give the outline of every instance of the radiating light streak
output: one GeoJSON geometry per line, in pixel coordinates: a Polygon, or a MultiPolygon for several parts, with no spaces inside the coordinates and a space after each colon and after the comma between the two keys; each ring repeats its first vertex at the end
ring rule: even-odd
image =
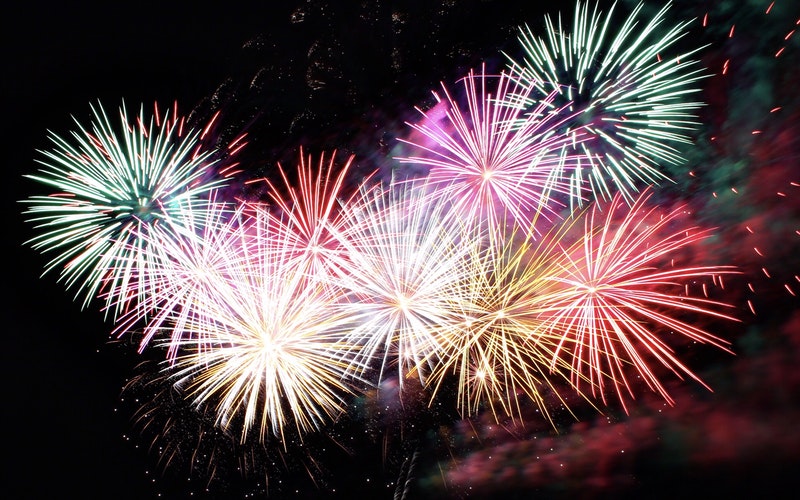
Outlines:
{"type": "Polygon", "coordinates": [[[213,408],[217,423],[221,428],[238,433],[244,443],[256,428],[259,441],[265,441],[270,433],[286,444],[284,429],[291,424],[300,435],[318,429],[338,416],[345,409],[344,396],[353,392],[345,377],[345,371],[349,364],[342,357],[342,337],[351,327],[346,316],[338,313],[335,304],[340,298],[328,287],[309,281],[287,252],[275,251],[276,245],[286,244],[291,248],[292,242],[252,232],[241,258],[238,254],[223,266],[226,279],[206,291],[192,306],[184,319],[184,330],[195,335],[181,337],[175,362],[175,380],[198,407],[213,408]]]}
{"type": "Polygon", "coordinates": [[[280,251],[291,251],[292,259],[310,279],[327,280],[332,272],[346,265],[339,236],[342,232],[341,205],[349,203],[349,199],[357,193],[345,194],[345,181],[354,157],[350,156],[341,166],[337,163],[336,152],[332,152],[326,164],[325,155],[320,153],[318,163],[315,167],[312,155],[305,155],[301,147],[295,176],[289,173],[279,164],[278,168],[283,182],[282,186],[268,180],[268,195],[278,210],[276,216],[280,223],[277,227],[284,244],[280,251]]]}
{"type": "Polygon", "coordinates": [[[474,269],[468,266],[468,257],[472,248],[482,243],[482,236],[468,231],[462,222],[446,209],[440,198],[430,197],[430,186],[423,180],[414,183],[404,182],[372,187],[362,187],[360,201],[343,206],[344,232],[341,239],[346,247],[349,266],[340,277],[340,288],[348,291],[340,309],[357,324],[346,336],[346,340],[356,348],[351,371],[377,370],[379,382],[389,367],[396,365],[401,385],[411,370],[423,381],[431,363],[436,362],[428,356],[436,345],[435,332],[457,321],[454,307],[459,301],[460,284],[471,279],[474,269]]]}
{"type": "Polygon", "coordinates": [[[566,224],[555,232],[549,233],[536,243],[524,230],[506,236],[504,246],[483,251],[475,248],[470,260],[475,269],[471,278],[461,285],[468,293],[458,305],[459,322],[441,329],[437,334],[438,350],[430,355],[438,360],[427,381],[434,398],[441,397],[450,379],[456,382],[456,405],[463,416],[470,416],[489,410],[497,421],[507,417],[521,421],[531,403],[552,424],[550,404],[556,401],[569,409],[561,394],[567,390],[571,394],[578,389],[570,380],[570,365],[559,358],[557,351],[562,332],[557,324],[550,324],[541,317],[543,303],[539,300],[553,283],[547,279],[559,270],[558,261],[561,257],[552,249],[570,226],[566,224]],[[545,395],[555,399],[546,402],[545,395]]]}
{"type": "Polygon", "coordinates": [[[410,147],[410,154],[398,158],[399,162],[425,166],[432,196],[446,199],[454,211],[470,224],[488,229],[490,238],[496,239],[508,223],[531,228],[539,218],[551,219],[562,206],[558,195],[569,196],[570,190],[565,180],[572,174],[566,173],[579,162],[566,151],[582,139],[580,131],[570,135],[561,133],[564,123],[571,115],[562,109],[553,109],[552,96],[545,97],[531,108],[521,106],[530,89],[513,82],[506,74],[492,75],[472,71],[461,80],[463,94],[455,94],[442,83],[444,99],[435,94],[438,104],[428,112],[420,110],[422,121],[408,124],[422,139],[400,138],[401,142],[410,147]]]}
{"type": "MultiPolygon", "coordinates": [[[[168,217],[140,236],[151,265],[137,270],[136,281],[144,287],[144,297],[120,316],[112,333],[116,337],[131,335],[143,324],[139,352],[143,351],[156,336],[161,345],[168,344],[167,357],[173,362],[182,339],[195,337],[197,333],[192,330],[187,322],[198,302],[214,296],[213,290],[224,285],[230,278],[225,270],[238,260],[248,258],[248,239],[254,237],[269,238],[271,218],[266,210],[255,210],[253,205],[231,205],[211,196],[206,205],[185,205],[177,220],[168,217]]],[[[105,299],[112,304],[129,301],[126,297],[111,296],[105,299]]]]}

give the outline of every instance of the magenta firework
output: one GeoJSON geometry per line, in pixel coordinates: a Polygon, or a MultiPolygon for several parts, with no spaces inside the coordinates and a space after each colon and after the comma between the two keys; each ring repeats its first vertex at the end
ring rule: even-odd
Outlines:
{"type": "Polygon", "coordinates": [[[457,94],[443,84],[444,99],[437,97],[438,104],[426,111],[420,110],[421,121],[409,125],[415,135],[401,139],[411,150],[398,161],[425,167],[432,196],[445,199],[453,211],[469,224],[487,228],[490,239],[502,238],[501,234],[509,224],[536,229],[536,220],[553,218],[559,212],[562,195],[570,193],[569,183],[570,171],[580,164],[571,149],[580,140],[581,132],[566,134],[561,131],[571,115],[564,104],[558,109],[553,102],[554,93],[535,103],[532,110],[523,105],[533,90],[532,86],[521,85],[504,73],[497,75],[471,72],[460,81],[457,94]]]}

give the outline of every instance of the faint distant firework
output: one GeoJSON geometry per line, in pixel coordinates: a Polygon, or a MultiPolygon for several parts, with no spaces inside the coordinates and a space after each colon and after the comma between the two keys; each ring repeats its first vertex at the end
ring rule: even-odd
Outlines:
{"type": "Polygon", "coordinates": [[[442,83],[443,99],[434,93],[438,104],[426,111],[419,110],[423,118],[417,123],[408,123],[413,133],[399,141],[409,147],[409,154],[398,157],[399,163],[419,165],[425,169],[432,196],[446,200],[453,211],[470,225],[486,228],[492,241],[501,237],[507,224],[534,229],[536,220],[552,218],[560,209],[558,198],[553,194],[566,195],[570,193],[568,184],[563,182],[569,171],[581,164],[572,152],[574,144],[580,141],[581,132],[562,133],[571,117],[566,104],[555,105],[555,92],[538,99],[530,94],[534,87],[516,82],[506,74],[492,75],[472,71],[460,81],[463,93],[454,93],[442,83]]]}
{"type": "Polygon", "coordinates": [[[588,135],[575,146],[583,163],[570,171],[571,201],[581,203],[583,191],[590,191],[596,199],[609,199],[618,191],[629,204],[639,189],[669,179],[663,169],[664,165],[679,165],[684,161],[678,145],[691,143],[690,132],[700,126],[694,112],[704,104],[691,96],[700,92],[699,81],[708,76],[693,57],[702,47],[685,52],[679,52],[679,42],[687,35],[691,20],[666,27],[669,2],[647,21],[639,19],[644,3],[639,3],[626,18],[617,20],[614,15],[616,1],[605,16],[596,4],[590,11],[588,3],[577,1],[570,29],[559,16],[556,22],[549,15],[545,17],[545,37],[537,35],[527,26],[520,28],[519,41],[524,52],[522,59],[507,55],[512,77],[523,85],[535,87],[536,91],[518,96],[524,101],[528,99],[533,114],[541,105],[539,99],[555,92],[558,97],[552,105],[565,108],[571,114],[565,128],[568,133],[580,132],[588,135]]]}
{"type": "Polygon", "coordinates": [[[568,247],[559,246],[560,255],[556,260],[557,272],[545,278],[553,286],[539,297],[542,323],[562,338],[553,350],[552,366],[559,369],[565,361],[570,365],[571,377],[577,388],[584,381],[590,381],[591,391],[605,402],[608,385],[624,407],[626,398],[633,395],[640,380],[671,404],[672,400],[659,378],[660,372],[651,365],[665,366],[679,378],[687,376],[706,386],[679,358],[674,349],[676,342],[688,341],[712,345],[729,352],[729,342],[703,329],[698,323],[704,318],[731,321],[738,319],[722,311],[734,306],[709,298],[708,282],[718,283],[717,277],[738,272],[731,266],[710,266],[691,263],[693,249],[712,234],[711,230],[681,226],[681,217],[686,211],[680,207],[666,213],[658,206],[647,206],[652,193],[645,189],[630,207],[619,193],[606,205],[596,203],[583,214],[584,233],[568,247]]]}
{"type": "MultiPolygon", "coordinates": [[[[282,491],[282,486],[289,487],[288,481],[281,481],[288,476],[294,477],[297,470],[306,470],[308,475],[301,484],[322,488],[326,472],[313,454],[314,446],[307,446],[304,451],[295,445],[289,453],[280,442],[241,441],[231,428],[225,429],[218,425],[214,408],[198,407],[182,387],[175,385],[174,368],[166,361],[144,361],[135,368],[135,374],[124,384],[119,401],[126,406],[131,406],[133,425],[141,437],[145,439],[149,453],[155,456],[159,467],[164,470],[170,469],[186,476],[187,482],[181,485],[193,495],[204,493],[217,495],[225,493],[233,487],[261,495],[282,491]]],[[[325,444],[339,444],[333,436],[325,444]]],[[[297,437],[289,428],[287,433],[297,437]]]]}
{"type": "Polygon", "coordinates": [[[152,117],[147,117],[142,106],[137,116],[130,117],[123,102],[119,112],[119,125],[113,126],[102,105],[91,106],[93,120],[89,129],[75,120],[78,128],[72,132],[70,141],[51,132],[52,149],[40,152],[43,158],[37,160],[42,166],[38,174],[26,176],[56,191],[48,195],[37,195],[21,201],[29,206],[25,212],[38,233],[26,243],[44,254],[56,253],[45,267],[45,273],[59,269],[59,281],[76,290],[76,297],[83,295],[83,308],[102,293],[116,301],[113,312],[115,316],[124,310],[130,301],[142,300],[145,288],[135,281],[151,265],[142,235],[167,218],[177,222],[184,209],[201,210],[209,193],[225,185],[228,173],[218,161],[222,153],[203,146],[204,130],[184,130],[185,120],[169,113],[162,117],[157,108],[152,117]]]}

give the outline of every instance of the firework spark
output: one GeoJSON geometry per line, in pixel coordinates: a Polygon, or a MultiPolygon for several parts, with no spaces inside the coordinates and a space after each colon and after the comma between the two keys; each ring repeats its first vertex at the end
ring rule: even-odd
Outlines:
{"type": "Polygon", "coordinates": [[[697,326],[691,318],[708,317],[736,322],[735,318],[719,311],[733,306],[703,297],[690,296],[688,292],[688,283],[737,272],[730,266],[696,266],[679,264],[680,256],[709,235],[711,231],[690,227],[674,229],[684,211],[682,206],[662,216],[658,207],[646,207],[652,192],[645,190],[629,208],[618,193],[607,207],[596,205],[584,215],[585,232],[576,245],[560,248],[559,270],[546,280],[557,286],[540,297],[543,320],[549,328],[561,333],[562,339],[552,358],[555,367],[568,358],[575,384],[579,387],[582,379],[590,381],[593,393],[599,392],[604,402],[607,379],[624,408],[625,393],[633,396],[633,388],[626,374],[632,369],[650,387],[672,404],[672,399],[649,363],[655,362],[668,368],[680,378],[686,375],[707,387],[677,356],[666,337],[678,335],[695,342],[710,344],[729,352],[728,342],[697,326]]]}
{"type": "MultiPolygon", "coordinates": [[[[223,429],[217,423],[217,415],[213,408],[198,407],[181,386],[175,385],[174,367],[164,362],[145,361],[135,368],[135,374],[124,386],[120,395],[120,403],[131,407],[134,424],[141,437],[148,440],[148,450],[157,458],[160,468],[188,476],[189,486],[194,485],[196,492],[224,496],[232,482],[240,482],[261,495],[269,495],[291,486],[287,478],[305,469],[309,475],[299,480],[300,485],[319,488],[326,473],[313,453],[316,447],[312,444],[306,448],[294,447],[287,452],[280,442],[266,443],[253,440],[242,442],[231,428],[223,429]]],[[[320,433],[324,446],[333,446],[337,450],[339,442],[320,433]]]]}
{"type": "MultiPolygon", "coordinates": [[[[614,187],[630,203],[642,184],[651,185],[669,178],[660,168],[665,164],[678,165],[683,161],[677,145],[691,143],[687,133],[698,126],[694,113],[703,103],[691,100],[691,94],[699,92],[698,82],[707,76],[692,57],[700,48],[668,57],[664,55],[675,51],[679,40],[686,35],[691,21],[681,22],[666,30],[663,27],[670,4],[666,5],[643,26],[638,18],[644,4],[638,4],[615,33],[610,32],[615,3],[605,17],[596,5],[590,12],[588,3],[576,2],[572,31],[563,25],[560,15],[557,24],[549,15],[545,17],[546,38],[535,35],[529,27],[520,28],[519,41],[525,54],[521,63],[508,55],[511,74],[522,83],[537,88],[532,97],[557,93],[559,97],[554,103],[567,102],[566,108],[573,113],[569,130],[587,133],[589,139],[579,142],[585,164],[570,171],[571,201],[580,203],[582,191],[588,187],[596,198],[610,199],[614,187]]],[[[532,99],[531,106],[539,106],[538,101],[532,99]]]]}
{"type": "Polygon", "coordinates": [[[554,213],[552,193],[569,193],[568,185],[560,183],[564,172],[580,162],[567,154],[569,144],[580,141],[580,131],[570,135],[558,133],[570,115],[563,108],[553,110],[553,94],[535,104],[532,111],[519,103],[532,102],[533,98],[526,100],[532,87],[516,83],[504,73],[497,76],[471,72],[462,80],[465,105],[443,85],[444,101],[434,94],[439,104],[427,112],[419,110],[423,117],[421,122],[408,125],[422,136],[420,140],[400,139],[414,151],[412,155],[398,158],[400,163],[416,164],[428,168],[429,185],[433,188],[432,195],[448,200],[454,211],[471,224],[488,228],[490,237],[495,238],[504,233],[506,224],[513,223],[528,228],[540,217],[550,218],[554,213]],[[496,88],[490,88],[492,78],[497,81],[496,88]]]}
{"type": "Polygon", "coordinates": [[[275,227],[282,233],[279,238],[286,243],[279,250],[285,252],[292,248],[293,259],[311,279],[320,279],[325,280],[333,273],[346,267],[340,238],[343,222],[340,209],[342,204],[349,204],[351,200],[343,197],[344,184],[354,157],[350,156],[342,166],[336,164],[336,151],[331,155],[326,166],[324,153],[319,156],[319,162],[315,173],[312,155],[305,156],[301,147],[299,163],[297,167],[297,186],[294,185],[281,165],[277,165],[285,186],[281,187],[268,180],[269,195],[279,212],[276,216],[281,223],[275,227]]]}
{"type": "MultiPolygon", "coordinates": [[[[241,229],[245,219],[251,231],[265,233],[270,230],[261,226],[272,220],[264,210],[253,216],[255,206],[251,204],[235,206],[219,201],[212,195],[205,205],[182,203],[179,218],[168,217],[139,236],[149,264],[144,270],[132,265],[140,275],[135,275],[135,281],[145,286],[147,294],[117,319],[113,336],[131,335],[141,320],[145,321],[144,332],[139,348],[140,353],[156,336],[162,344],[161,333],[167,332],[169,339],[168,359],[174,360],[182,339],[195,336],[188,321],[196,304],[205,299],[229,279],[226,268],[239,259],[246,259],[247,243],[244,239],[250,236],[241,229]]],[[[110,303],[129,302],[127,297],[106,297],[110,303]]],[[[139,255],[135,248],[129,254],[139,255]]]]}
{"type": "Polygon", "coordinates": [[[26,242],[43,253],[57,252],[46,266],[44,273],[60,268],[59,280],[77,291],[76,296],[84,295],[83,308],[102,292],[117,299],[114,314],[119,314],[127,304],[121,298],[143,299],[144,287],[135,282],[135,276],[142,276],[150,265],[141,235],[167,217],[177,221],[185,206],[204,205],[208,193],[224,185],[226,181],[212,170],[216,165],[215,152],[202,150],[202,131],[183,132],[184,121],[175,117],[162,120],[158,113],[148,120],[143,108],[132,122],[123,103],[120,109],[120,127],[116,130],[101,105],[92,106],[93,120],[90,130],[76,121],[78,129],[72,133],[73,142],[51,133],[52,150],[39,152],[45,157],[38,161],[43,167],[39,174],[26,176],[57,191],[47,196],[34,196],[22,201],[30,206],[25,212],[41,233],[26,242]]]}

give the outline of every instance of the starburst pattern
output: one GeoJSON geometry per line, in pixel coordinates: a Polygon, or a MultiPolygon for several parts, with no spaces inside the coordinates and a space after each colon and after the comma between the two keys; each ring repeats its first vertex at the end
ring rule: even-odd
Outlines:
{"type": "Polygon", "coordinates": [[[342,289],[349,295],[340,308],[357,325],[347,334],[347,341],[357,349],[352,364],[352,370],[358,372],[377,367],[379,371],[378,380],[382,379],[387,364],[397,364],[400,382],[412,369],[423,380],[426,372],[421,363],[436,342],[433,334],[442,327],[456,321],[452,306],[459,301],[456,285],[470,279],[472,270],[468,265],[467,257],[472,247],[481,243],[480,235],[466,233],[462,223],[446,211],[440,199],[429,196],[429,186],[423,181],[412,183],[391,183],[387,186],[362,187],[359,202],[343,206],[343,241],[346,246],[349,263],[345,273],[339,277],[342,289]]]}
{"type": "Polygon", "coordinates": [[[701,230],[695,227],[679,227],[683,206],[662,215],[659,207],[647,207],[652,192],[645,190],[629,208],[619,194],[606,206],[594,205],[584,218],[584,232],[577,245],[559,248],[558,271],[545,279],[559,286],[541,296],[542,318],[548,328],[562,334],[562,340],[553,352],[552,362],[554,367],[569,359],[573,381],[579,386],[582,377],[591,382],[592,391],[606,401],[605,391],[609,380],[612,390],[624,406],[625,394],[634,395],[629,372],[633,372],[668,401],[672,400],[651,363],[665,366],[679,377],[686,376],[703,383],[675,354],[667,337],[678,335],[694,342],[705,343],[729,351],[727,341],[701,328],[689,318],[712,318],[736,321],[734,317],[722,312],[731,305],[688,294],[688,283],[735,272],[733,267],[696,265],[680,263],[680,257],[711,234],[709,230],[701,230]]]}
{"type": "Polygon", "coordinates": [[[73,142],[51,133],[54,149],[40,152],[44,158],[37,161],[43,166],[39,174],[26,176],[58,191],[46,196],[33,196],[24,201],[30,206],[26,211],[39,233],[26,243],[44,253],[57,252],[45,267],[45,273],[60,268],[59,280],[84,296],[84,307],[102,292],[118,300],[113,314],[118,314],[127,304],[120,298],[142,298],[145,288],[134,281],[151,265],[141,237],[158,222],[168,217],[177,222],[185,206],[203,206],[208,193],[225,184],[226,180],[215,172],[215,151],[201,148],[201,131],[183,131],[184,121],[176,117],[162,120],[157,113],[148,120],[142,106],[135,121],[131,120],[123,103],[120,109],[120,124],[116,129],[100,104],[91,107],[94,118],[90,129],[77,122],[78,129],[72,133],[73,142]]]}
{"type": "Polygon", "coordinates": [[[180,352],[175,361],[175,379],[197,406],[214,407],[218,424],[224,429],[237,429],[242,441],[247,440],[253,427],[258,429],[259,440],[264,441],[270,432],[283,440],[285,426],[293,424],[300,434],[319,428],[343,410],[343,396],[351,391],[344,379],[345,363],[339,355],[342,335],[349,327],[346,316],[335,313],[334,303],[339,299],[328,287],[311,284],[291,259],[291,252],[276,252],[276,233],[260,234],[238,226],[251,236],[240,238],[246,244],[243,253],[224,263],[224,273],[228,279],[219,281],[215,287],[205,289],[205,296],[195,301],[189,314],[181,318],[185,330],[195,332],[192,338],[182,337],[178,344],[180,352]]]}
{"type": "MultiPolygon", "coordinates": [[[[178,218],[168,217],[138,237],[151,265],[141,269],[135,266],[135,281],[146,288],[146,292],[133,308],[126,309],[116,322],[113,335],[117,337],[130,336],[143,321],[143,333],[139,348],[140,353],[156,336],[163,345],[169,338],[168,359],[174,360],[181,340],[197,336],[188,320],[196,304],[214,294],[213,290],[217,289],[229,280],[227,269],[238,260],[247,258],[248,238],[264,237],[272,220],[268,212],[252,204],[241,204],[237,206],[217,200],[217,196],[211,196],[205,205],[182,205],[178,218]]],[[[110,303],[127,303],[127,297],[106,297],[110,303]]],[[[133,249],[130,254],[138,255],[133,249]]],[[[126,265],[124,258],[121,265],[126,265]]]]}
{"type": "Polygon", "coordinates": [[[426,168],[432,196],[445,199],[463,219],[474,226],[487,228],[490,239],[500,238],[507,224],[536,229],[535,223],[540,217],[549,218],[556,214],[555,200],[550,197],[554,193],[568,193],[568,186],[561,182],[567,171],[579,162],[567,153],[569,144],[580,140],[580,131],[570,135],[559,133],[569,116],[563,109],[555,109],[552,100],[556,93],[534,104],[535,110],[526,113],[525,101],[533,87],[517,84],[504,73],[497,76],[471,72],[462,80],[463,96],[455,95],[443,84],[444,99],[437,98],[438,104],[428,111],[421,111],[422,121],[409,125],[421,139],[405,138],[399,140],[412,148],[410,154],[398,158],[399,162],[420,165],[426,168]],[[491,81],[496,81],[496,87],[491,87],[491,81]]]}
{"type": "Polygon", "coordinates": [[[502,417],[521,418],[528,403],[533,402],[545,417],[550,419],[550,410],[545,402],[545,394],[552,394],[566,406],[559,393],[565,389],[572,391],[574,386],[569,382],[568,365],[557,356],[558,342],[562,334],[559,323],[548,324],[540,317],[543,311],[540,297],[550,285],[548,278],[558,271],[558,260],[549,258],[554,254],[551,250],[569,225],[548,234],[536,244],[524,230],[508,235],[505,245],[484,250],[476,249],[471,253],[472,276],[461,285],[464,298],[456,307],[460,322],[437,331],[437,350],[431,354],[439,360],[428,379],[434,398],[451,378],[457,381],[457,406],[464,415],[474,415],[486,407],[498,419],[502,417]]]}
{"type": "MultiPolygon", "coordinates": [[[[588,188],[596,198],[610,199],[616,189],[630,203],[643,185],[655,184],[668,178],[661,166],[681,164],[682,157],[677,145],[691,143],[688,133],[699,125],[694,112],[703,104],[690,96],[699,92],[698,81],[708,76],[692,57],[700,48],[676,54],[679,40],[685,36],[692,21],[685,21],[664,29],[670,2],[643,24],[639,17],[644,5],[639,3],[616,31],[612,31],[615,3],[605,17],[597,4],[591,11],[587,1],[576,4],[571,31],[562,21],[561,15],[556,22],[548,15],[545,19],[545,37],[536,35],[528,25],[520,29],[519,40],[525,55],[520,61],[509,56],[511,75],[522,83],[536,88],[530,103],[531,108],[539,106],[538,95],[559,94],[553,105],[565,106],[573,115],[568,125],[570,133],[580,131],[589,135],[577,145],[583,153],[583,166],[569,171],[573,203],[581,204],[583,191],[588,188]]],[[[522,99],[529,99],[529,95],[521,94],[522,99]]]]}
{"type": "Polygon", "coordinates": [[[346,196],[344,183],[354,158],[350,156],[342,165],[337,164],[336,151],[331,154],[326,164],[325,154],[320,154],[318,163],[315,167],[312,155],[305,155],[301,147],[296,172],[296,179],[291,179],[284,168],[279,163],[278,167],[283,186],[266,179],[269,189],[268,195],[277,210],[276,218],[280,222],[276,227],[282,242],[281,252],[291,252],[291,258],[309,278],[327,281],[331,274],[347,265],[340,240],[343,223],[340,206],[349,203],[353,194],[346,196]]]}

